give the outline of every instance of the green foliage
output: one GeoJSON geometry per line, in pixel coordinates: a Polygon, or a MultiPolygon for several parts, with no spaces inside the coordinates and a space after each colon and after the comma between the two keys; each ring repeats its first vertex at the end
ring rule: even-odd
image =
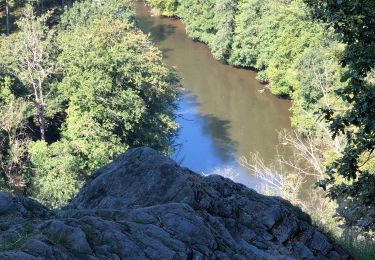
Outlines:
{"type": "Polygon", "coordinates": [[[133,24],[121,18],[113,20],[106,18],[102,18],[85,27],[79,26],[60,35],[62,51],[58,61],[64,69],[64,78],[58,90],[68,103],[67,116],[62,133],[63,137],[72,142],[79,148],[82,155],[86,159],[87,166],[90,171],[110,161],[116,155],[130,147],[145,145],[161,150],[168,151],[177,126],[173,121],[174,117],[174,100],[177,94],[176,90],[177,78],[162,65],[161,54],[133,24]]]}
{"type": "Polygon", "coordinates": [[[90,25],[97,19],[106,18],[112,20],[116,20],[133,21],[134,17],[134,9],[131,1],[127,0],[111,0],[104,3],[100,1],[92,0],[88,0],[86,1],[78,1],[74,3],[72,7],[65,7],[65,11],[61,18],[59,25],[60,30],[71,30],[76,27],[80,27],[83,28],[90,25]]]}
{"type": "Polygon", "coordinates": [[[215,12],[214,21],[216,29],[216,33],[215,36],[211,42],[208,43],[212,51],[214,57],[219,60],[225,60],[229,57],[232,43],[233,39],[234,22],[236,7],[236,1],[230,0],[217,0],[215,6],[214,10],[215,12]]]}
{"type": "Polygon", "coordinates": [[[12,89],[11,91],[12,85],[12,81],[10,76],[5,76],[0,79],[0,104],[3,105],[9,102],[13,95],[12,94],[12,89]]]}
{"type": "MultiPolygon", "coordinates": [[[[341,36],[340,40],[347,45],[341,59],[341,63],[345,70],[341,78],[342,84],[336,92],[348,106],[345,112],[338,111],[336,107],[326,106],[323,111],[325,119],[331,123],[330,127],[334,137],[342,134],[346,136],[347,143],[342,156],[331,164],[327,172],[327,178],[319,184],[328,191],[331,198],[343,200],[343,206],[339,212],[352,224],[362,225],[364,215],[357,212],[367,212],[367,209],[375,208],[375,168],[373,163],[375,159],[373,155],[375,148],[375,84],[367,78],[375,65],[375,4],[372,0],[352,1],[342,1],[320,0],[318,1],[306,1],[312,8],[314,16],[332,25],[335,30],[341,36]],[[373,167],[366,167],[368,163],[373,167]],[[358,216],[353,219],[353,215],[358,216]]],[[[365,225],[365,228],[375,229],[374,219],[365,225]]]]}
{"type": "Polygon", "coordinates": [[[78,174],[82,163],[77,156],[74,156],[74,151],[68,142],[56,142],[50,145],[42,141],[32,142],[29,150],[30,156],[30,160],[35,170],[35,176],[33,179],[33,183],[35,198],[46,205],[53,207],[60,207],[66,204],[78,191],[81,185],[80,175],[78,174]]]}
{"type": "Polygon", "coordinates": [[[178,0],[151,0],[147,2],[155,9],[158,14],[166,16],[175,16],[177,11],[178,4],[178,0]]]}
{"type": "Polygon", "coordinates": [[[307,48],[292,65],[291,73],[289,77],[293,87],[293,92],[291,95],[293,102],[292,112],[293,111],[292,125],[297,128],[302,132],[314,132],[316,129],[316,122],[318,119],[318,115],[313,115],[308,111],[317,111],[327,104],[333,104],[337,107],[342,107],[344,104],[338,100],[334,92],[338,83],[341,70],[339,63],[339,54],[342,53],[343,45],[333,42],[328,46],[315,46],[307,48]]]}
{"type": "Polygon", "coordinates": [[[53,47],[52,40],[54,31],[49,29],[46,25],[49,14],[38,17],[35,14],[31,6],[27,6],[23,13],[23,15],[17,23],[20,29],[18,32],[14,33],[9,36],[1,38],[0,51],[2,58],[0,61],[0,65],[3,71],[19,79],[24,85],[32,87],[33,84],[44,83],[42,82],[48,74],[41,78],[41,70],[45,70],[45,68],[49,68],[53,62],[50,58],[53,47]]]}
{"type": "Polygon", "coordinates": [[[48,102],[47,95],[49,88],[48,82],[50,78],[54,73],[54,68],[55,47],[53,38],[54,36],[54,30],[50,30],[47,25],[47,21],[50,16],[49,12],[41,16],[37,16],[31,6],[27,5],[23,11],[20,20],[16,23],[19,27],[19,31],[1,39],[0,49],[0,53],[3,58],[0,61],[0,67],[6,72],[19,80],[25,87],[29,93],[35,106],[35,110],[38,120],[40,131],[40,138],[45,140],[46,124],[46,106],[48,102]]]}
{"type": "Polygon", "coordinates": [[[30,194],[43,203],[52,207],[60,207],[66,204],[78,191],[85,179],[89,177],[92,171],[107,163],[120,153],[137,146],[150,146],[166,153],[170,152],[177,125],[174,121],[175,115],[178,81],[177,76],[163,65],[161,53],[134,24],[134,11],[131,1],[110,0],[105,2],[88,0],[76,2],[71,8],[66,8],[58,24],[52,28],[46,25],[55,24],[48,13],[38,17],[30,6],[25,9],[24,15],[18,23],[20,31],[1,38],[0,51],[3,58],[0,62],[0,114],[0,189],[30,194]],[[38,141],[37,128],[43,124],[41,118],[45,119],[46,140],[38,141]]]}
{"type": "Polygon", "coordinates": [[[270,47],[270,51],[272,54],[266,68],[267,78],[270,82],[272,94],[280,95],[291,95],[293,86],[289,76],[292,74],[292,67],[293,63],[307,48],[321,45],[324,41],[324,33],[321,25],[313,22],[306,15],[306,6],[298,1],[294,1],[287,4],[280,4],[276,16],[276,20],[279,22],[278,27],[277,36],[273,41],[270,47]]]}
{"type": "Polygon", "coordinates": [[[209,0],[205,1],[197,0],[190,0],[188,1],[181,1],[177,11],[177,15],[183,20],[186,25],[186,31],[189,36],[194,39],[199,40],[205,43],[209,44],[214,37],[216,33],[215,14],[213,6],[215,6],[216,0],[209,0]]]}
{"type": "Polygon", "coordinates": [[[49,145],[39,142],[34,143],[30,149],[30,157],[36,173],[34,180],[35,195],[37,199],[54,207],[59,207],[67,203],[78,190],[83,180],[88,177],[93,170],[107,163],[120,153],[131,147],[145,145],[168,152],[177,127],[174,118],[177,77],[162,65],[161,54],[140,31],[135,28],[132,22],[132,13],[121,14],[129,9],[129,2],[113,0],[98,7],[96,1],[77,3],[63,14],[59,33],[60,53],[57,59],[57,64],[62,70],[62,80],[57,86],[57,93],[66,108],[60,135],[62,139],[49,145]],[[90,13],[90,19],[84,19],[80,13],[90,13]]]}
{"type": "Polygon", "coordinates": [[[352,255],[355,259],[364,260],[373,260],[375,253],[375,244],[373,241],[369,241],[359,240],[350,237],[348,238],[342,238],[339,242],[349,253],[350,251],[352,255]]]}
{"type": "Polygon", "coordinates": [[[194,0],[190,1],[181,1],[176,13],[182,18],[186,25],[186,30],[188,35],[193,38],[208,44],[212,51],[214,57],[219,60],[226,61],[230,55],[233,38],[236,10],[236,5],[237,1],[231,0],[213,0],[205,1],[194,0]]]}
{"type": "Polygon", "coordinates": [[[255,68],[258,58],[260,54],[259,44],[261,44],[260,34],[259,29],[263,14],[262,9],[264,6],[264,0],[249,0],[244,2],[238,6],[238,12],[235,18],[235,25],[232,48],[231,55],[229,59],[229,62],[234,65],[238,66],[255,68]]]}
{"type": "Polygon", "coordinates": [[[70,31],[65,35],[61,35],[62,52],[58,60],[65,70],[65,76],[58,90],[66,98],[69,105],[66,111],[67,117],[63,130],[63,136],[67,139],[72,141],[79,147],[82,154],[88,159],[87,163],[90,170],[94,169],[106,163],[119,153],[127,149],[126,140],[127,132],[135,122],[139,121],[143,111],[143,106],[142,102],[135,92],[122,86],[125,82],[117,78],[116,63],[123,65],[116,61],[120,46],[116,41],[122,41],[121,33],[123,34],[131,28],[124,23],[118,28],[119,23],[107,30],[107,21],[103,20],[88,27],[77,27],[74,31],[70,31]],[[118,40],[113,38],[117,33],[120,33],[118,40]],[[75,57],[82,57],[82,59],[75,59],[75,57]]]}
{"type": "Polygon", "coordinates": [[[188,35],[194,39],[207,43],[210,47],[215,58],[224,61],[229,57],[231,49],[233,35],[235,14],[236,12],[236,1],[232,0],[212,0],[206,1],[193,0],[189,1],[181,1],[177,11],[177,15],[182,18],[186,25],[186,31],[188,35]]]}
{"type": "Polygon", "coordinates": [[[19,195],[22,194],[26,181],[23,175],[26,173],[28,160],[27,155],[27,146],[29,142],[29,138],[26,132],[27,120],[31,113],[30,104],[21,98],[17,98],[2,88],[2,93],[7,93],[6,102],[0,105],[0,189],[4,191],[11,191],[19,195]]]}
{"type": "Polygon", "coordinates": [[[281,7],[286,8],[285,3],[286,1],[265,1],[260,3],[260,13],[258,30],[259,44],[256,46],[258,50],[258,56],[256,60],[256,64],[255,68],[260,69],[260,79],[267,82],[267,77],[264,72],[262,76],[262,71],[268,67],[270,61],[273,56],[272,47],[277,38],[277,34],[279,29],[281,20],[280,17],[280,13],[281,7]]]}

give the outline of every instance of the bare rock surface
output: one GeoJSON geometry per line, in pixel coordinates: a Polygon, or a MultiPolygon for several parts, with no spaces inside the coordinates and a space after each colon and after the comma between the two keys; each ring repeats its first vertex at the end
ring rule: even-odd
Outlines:
{"type": "Polygon", "coordinates": [[[27,198],[15,198],[5,193],[0,193],[0,259],[350,259],[349,255],[336,245],[324,234],[311,225],[309,217],[291,204],[279,198],[263,196],[240,184],[216,175],[204,177],[178,165],[172,160],[149,148],[135,148],[121,155],[112,163],[96,171],[91,178],[67,207],[58,211],[52,211],[35,201],[27,198]]]}

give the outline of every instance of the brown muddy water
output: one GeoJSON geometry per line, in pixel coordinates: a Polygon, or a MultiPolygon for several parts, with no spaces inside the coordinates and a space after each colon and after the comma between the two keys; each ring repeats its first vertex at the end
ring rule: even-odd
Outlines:
{"type": "Polygon", "coordinates": [[[175,142],[177,150],[171,157],[182,165],[202,174],[221,173],[232,175],[235,181],[240,182],[252,188],[259,188],[260,181],[247,170],[240,166],[237,161],[240,156],[247,156],[251,153],[258,152],[265,162],[270,162],[275,158],[278,141],[278,131],[285,129],[290,129],[290,102],[276,97],[264,90],[264,86],[257,81],[255,72],[220,63],[213,58],[209,49],[206,45],[192,40],[186,35],[183,23],[179,20],[154,16],[150,13],[150,9],[144,6],[144,2],[135,2],[137,23],[143,32],[150,35],[151,39],[163,53],[165,65],[176,68],[178,74],[181,78],[184,89],[182,97],[179,102],[178,119],[180,130],[175,142]]]}

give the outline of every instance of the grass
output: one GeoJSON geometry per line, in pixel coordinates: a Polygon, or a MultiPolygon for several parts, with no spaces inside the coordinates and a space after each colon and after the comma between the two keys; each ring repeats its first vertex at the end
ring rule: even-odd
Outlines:
{"type": "Polygon", "coordinates": [[[60,245],[64,247],[68,247],[68,242],[64,234],[60,233],[54,233],[52,234],[51,234],[47,237],[56,245],[60,245]]]}
{"type": "Polygon", "coordinates": [[[356,259],[361,260],[374,260],[375,258],[375,242],[373,241],[360,241],[353,238],[339,238],[337,241],[339,245],[340,245],[349,252],[350,252],[352,256],[356,259]]]}
{"type": "Polygon", "coordinates": [[[25,223],[22,227],[22,228],[19,232],[15,231],[14,230],[14,234],[16,234],[16,236],[10,236],[1,241],[0,246],[0,251],[16,250],[20,250],[25,243],[27,241],[33,236],[34,226],[32,223],[25,223]]]}
{"type": "Polygon", "coordinates": [[[29,238],[29,236],[25,235],[19,234],[19,237],[15,239],[16,238],[10,238],[3,241],[2,242],[0,245],[0,251],[19,250],[21,249],[24,244],[29,238]]]}
{"type": "Polygon", "coordinates": [[[94,243],[95,241],[95,237],[96,239],[95,233],[91,227],[87,226],[82,228],[84,229],[83,230],[85,234],[87,240],[90,245],[94,243]]]}
{"type": "Polygon", "coordinates": [[[1,221],[0,224],[0,231],[6,231],[10,226],[10,222],[6,221],[1,221]]]}
{"type": "Polygon", "coordinates": [[[314,225],[328,236],[338,245],[340,246],[347,252],[355,259],[360,260],[375,260],[375,241],[369,240],[359,239],[353,236],[345,235],[341,226],[344,224],[331,217],[334,209],[327,209],[327,212],[318,212],[321,214],[311,214],[314,221],[314,225]]]}

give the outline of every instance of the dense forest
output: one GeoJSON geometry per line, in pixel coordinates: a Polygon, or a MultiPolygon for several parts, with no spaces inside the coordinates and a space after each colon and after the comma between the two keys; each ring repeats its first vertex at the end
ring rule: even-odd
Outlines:
{"type": "Polygon", "coordinates": [[[160,52],[134,24],[134,9],[130,1],[109,0],[107,1],[83,1],[77,2],[62,11],[57,1],[55,5],[30,5],[26,1],[14,3],[12,17],[19,16],[14,23],[8,23],[5,32],[10,31],[9,36],[3,35],[0,40],[0,136],[0,180],[1,190],[31,196],[48,205],[55,207],[64,205],[79,189],[84,180],[88,178],[92,171],[112,160],[115,156],[131,147],[142,146],[149,146],[168,153],[177,128],[174,121],[175,101],[177,96],[178,78],[163,65],[160,52]]]}
{"type": "MultiPolygon", "coordinates": [[[[132,147],[149,146],[167,154],[171,152],[178,126],[176,122],[176,100],[179,95],[179,78],[163,64],[161,53],[137,27],[133,4],[131,0],[93,0],[73,1],[59,0],[51,1],[6,0],[1,2],[0,73],[0,190],[33,197],[49,206],[63,207],[76,193],[94,170],[110,161],[117,155],[132,147]]],[[[287,165],[289,187],[286,198],[294,202],[290,194],[303,186],[302,175],[313,176],[323,209],[334,200],[334,214],[344,221],[347,227],[365,232],[367,238],[374,239],[375,223],[375,15],[375,2],[371,0],[350,1],[314,0],[147,0],[157,14],[178,18],[182,20],[190,37],[209,46],[214,57],[221,62],[258,71],[257,76],[273,94],[292,101],[292,125],[296,131],[291,134],[283,134],[281,139],[295,148],[294,162],[277,158],[287,165]]],[[[255,172],[265,166],[258,160],[244,162],[255,172]]]]}
{"type": "MultiPolygon", "coordinates": [[[[339,202],[338,215],[345,219],[347,224],[374,231],[375,225],[373,214],[375,206],[375,160],[374,156],[375,142],[375,2],[370,0],[359,1],[247,0],[170,0],[166,1],[148,0],[155,12],[162,15],[178,17],[185,23],[187,34],[194,39],[207,44],[210,48],[214,57],[222,62],[241,67],[258,70],[258,79],[267,84],[272,94],[292,99],[292,125],[297,131],[294,136],[286,135],[283,140],[290,141],[298,151],[294,164],[288,163],[300,174],[314,175],[318,186],[324,189],[328,197],[339,202]]],[[[248,163],[253,170],[257,167],[248,163]]]]}

